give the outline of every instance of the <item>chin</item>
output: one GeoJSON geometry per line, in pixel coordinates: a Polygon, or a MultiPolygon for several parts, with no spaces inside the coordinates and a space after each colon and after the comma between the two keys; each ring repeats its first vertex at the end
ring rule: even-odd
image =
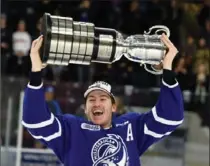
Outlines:
{"type": "Polygon", "coordinates": [[[96,120],[92,120],[93,123],[97,125],[102,125],[105,124],[101,121],[96,120]]]}

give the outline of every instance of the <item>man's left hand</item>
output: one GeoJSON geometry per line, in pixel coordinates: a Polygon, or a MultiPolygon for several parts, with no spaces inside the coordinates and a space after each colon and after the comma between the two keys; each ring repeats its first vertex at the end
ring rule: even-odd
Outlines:
{"type": "Polygon", "coordinates": [[[162,34],[161,39],[161,41],[165,44],[168,49],[168,51],[165,56],[163,60],[163,69],[166,69],[171,70],[172,68],[172,64],[175,57],[177,55],[178,51],[176,47],[174,45],[165,34],[162,34]]]}

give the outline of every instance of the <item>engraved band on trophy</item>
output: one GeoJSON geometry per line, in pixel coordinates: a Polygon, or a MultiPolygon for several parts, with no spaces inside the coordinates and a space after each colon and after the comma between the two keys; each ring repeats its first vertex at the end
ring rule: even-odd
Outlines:
{"type": "Polygon", "coordinates": [[[41,32],[44,38],[40,53],[43,64],[62,65],[68,65],[69,63],[85,65],[89,65],[91,62],[104,63],[113,63],[119,60],[123,55],[131,61],[138,62],[142,64],[148,64],[152,65],[159,64],[163,58],[166,50],[166,48],[160,39],[158,32],[162,31],[165,32],[168,37],[170,36],[170,32],[168,28],[160,25],[151,27],[148,32],[144,32],[144,34],[140,35],[133,35],[128,37],[124,39],[121,33],[113,29],[95,27],[93,23],[73,21],[73,19],[69,17],[63,17],[51,15],[49,13],[45,13],[43,17],[42,26],[41,32]],[[150,34],[153,29],[157,29],[154,34],[150,34]]]}

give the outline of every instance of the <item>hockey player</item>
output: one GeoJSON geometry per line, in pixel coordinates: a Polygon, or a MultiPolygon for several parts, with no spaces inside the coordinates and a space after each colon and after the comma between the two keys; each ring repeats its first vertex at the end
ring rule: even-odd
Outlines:
{"type": "Polygon", "coordinates": [[[178,83],[172,70],[172,62],[178,51],[164,33],[161,37],[162,42],[169,48],[163,61],[163,75],[159,99],[156,104],[151,110],[144,114],[136,113],[129,113],[113,118],[112,113],[116,111],[116,106],[114,97],[111,86],[107,83],[102,81],[98,81],[91,85],[84,94],[85,102],[85,110],[88,120],[82,119],[73,115],[68,114],[64,115],[55,115],[50,112],[46,105],[42,80],[41,76],[42,64],[39,54],[39,50],[43,40],[42,36],[33,41],[30,53],[32,68],[30,76],[30,80],[25,90],[23,110],[23,118],[22,123],[28,130],[33,137],[44,143],[47,147],[51,148],[60,160],[66,166],[140,166],[139,157],[146,151],[150,145],[167,136],[177,128],[183,121],[183,103],[182,94],[178,83]]]}

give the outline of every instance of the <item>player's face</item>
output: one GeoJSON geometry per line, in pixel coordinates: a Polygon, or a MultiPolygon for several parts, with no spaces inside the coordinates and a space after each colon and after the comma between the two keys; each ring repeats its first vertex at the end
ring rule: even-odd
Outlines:
{"type": "Polygon", "coordinates": [[[87,98],[85,110],[85,112],[89,120],[93,122],[93,123],[101,126],[104,128],[110,127],[112,118],[112,112],[114,112],[116,111],[116,107],[114,103],[113,105],[110,97],[106,92],[99,90],[95,90],[91,92],[90,92],[87,98]]]}

